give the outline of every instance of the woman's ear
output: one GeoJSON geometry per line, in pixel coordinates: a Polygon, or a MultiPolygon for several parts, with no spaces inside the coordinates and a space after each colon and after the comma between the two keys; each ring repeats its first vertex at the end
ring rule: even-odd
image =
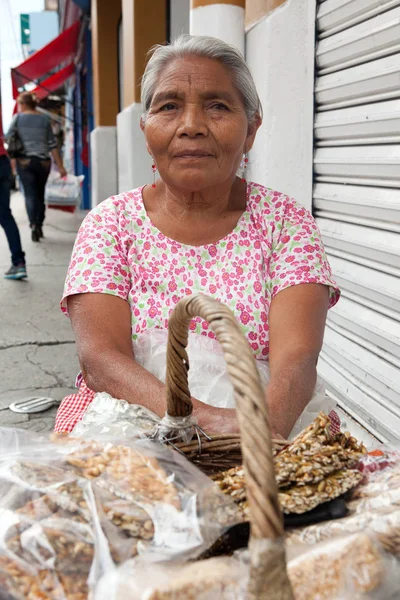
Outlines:
{"type": "MultiPolygon", "coordinates": [[[[143,116],[143,114],[140,118],[140,127],[143,132],[145,132],[145,120],[143,116]]],[[[154,159],[150,150],[150,148],[146,139],[146,148],[148,153],[152,159],[152,160],[154,164],[154,159]]]]}
{"type": "Polygon", "coordinates": [[[254,117],[254,120],[249,124],[245,146],[245,152],[249,152],[251,149],[254,143],[255,138],[258,130],[262,123],[262,118],[257,112],[254,117]]]}

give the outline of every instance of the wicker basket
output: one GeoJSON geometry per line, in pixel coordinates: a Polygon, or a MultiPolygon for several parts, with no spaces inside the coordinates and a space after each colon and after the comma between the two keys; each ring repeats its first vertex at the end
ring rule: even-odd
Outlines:
{"type": "Polygon", "coordinates": [[[210,435],[209,446],[203,440],[203,452],[198,455],[196,462],[215,463],[219,461],[241,460],[245,470],[248,502],[251,518],[250,554],[251,558],[250,579],[248,598],[254,600],[288,600],[294,598],[286,571],[283,519],[278,500],[278,492],[275,476],[273,456],[274,452],[266,402],[258,371],[250,348],[236,320],[230,310],[219,302],[203,295],[188,296],[179,302],[170,318],[167,357],[167,414],[173,418],[190,416],[193,409],[188,383],[189,360],[186,352],[189,324],[193,317],[199,316],[207,321],[222,347],[229,375],[233,385],[240,429],[242,457],[240,456],[238,436],[226,436],[210,435]]]}
{"type": "MultiPolygon", "coordinates": [[[[239,325],[231,311],[218,301],[202,294],[184,297],[176,306],[169,320],[166,381],[167,411],[167,424],[162,429],[161,439],[171,444],[207,474],[211,475],[242,464],[242,455],[240,434],[223,434],[216,432],[206,432],[192,425],[190,419],[193,409],[188,383],[189,360],[186,350],[190,322],[194,317],[199,316],[206,320],[221,345],[229,374],[233,385],[236,403],[248,388],[256,385],[261,388],[260,378],[256,368],[253,355],[239,325]],[[180,440],[168,417],[172,417],[172,423],[179,423],[181,418],[188,428],[192,427],[191,434],[196,433],[188,442],[180,440]]],[[[273,440],[273,451],[279,450],[289,443],[284,440],[273,440]]]]}

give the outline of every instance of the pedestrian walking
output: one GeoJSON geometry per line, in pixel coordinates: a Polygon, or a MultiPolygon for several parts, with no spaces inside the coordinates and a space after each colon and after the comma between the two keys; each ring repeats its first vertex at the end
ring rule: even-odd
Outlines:
{"type": "Polygon", "coordinates": [[[7,279],[22,279],[27,277],[25,261],[25,255],[22,249],[18,227],[13,216],[10,208],[11,170],[10,162],[5,149],[1,137],[0,139],[0,226],[4,229],[7,239],[11,254],[11,266],[3,276],[7,279]]]}
{"type": "Polygon", "coordinates": [[[62,178],[67,175],[52,129],[50,119],[36,110],[36,101],[33,95],[28,92],[23,92],[18,98],[18,113],[11,123],[7,136],[8,140],[16,131],[23,145],[23,154],[16,159],[16,169],[23,187],[27,212],[32,232],[32,240],[38,243],[43,236],[43,224],[45,216],[45,187],[50,172],[51,164],[50,154],[52,155],[62,178]]]}

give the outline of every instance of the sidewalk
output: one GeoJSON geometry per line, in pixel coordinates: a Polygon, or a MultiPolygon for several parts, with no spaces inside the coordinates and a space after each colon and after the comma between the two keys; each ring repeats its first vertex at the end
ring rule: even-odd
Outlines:
{"type": "Polygon", "coordinates": [[[0,227],[0,418],[0,425],[40,431],[52,430],[56,408],[29,416],[13,413],[8,409],[9,403],[31,396],[45,395],[59,400],[74,390],[74,382],[79,369],[73,334],[69,321],[60,311],[59,304],[66,272],[76,234],[85,213],[70,214],[55,210],[48,210],[44,228],[45,239],[38,243],[32,243],[22,195],[16,192],[12,198],[11,207],[19,227],[27,263],[28,279],[24,281],[11,281],[3,279],[3,274],[10,265],[10,256],[4,232],[0,227]]]}

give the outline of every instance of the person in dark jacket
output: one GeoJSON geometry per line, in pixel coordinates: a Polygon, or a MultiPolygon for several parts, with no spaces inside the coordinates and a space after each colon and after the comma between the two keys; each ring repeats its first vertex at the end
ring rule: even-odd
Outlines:
{"type": "Polygon", "coordinates": [[[51,164],[50,154],[52,155],[62,178],[67,175],[49,119],[37,111],[34,95],[24,91],[17,99],[19,113],[13,120],[7,135],[8,138],[16,128],[24,147],[24,157],[16,159],[16,169],[22,184],[30,226],[32,230],[32,240],[37,243],[43,236],[43,224],[45,216],[45,186],[50,172],[51,164]]]}

